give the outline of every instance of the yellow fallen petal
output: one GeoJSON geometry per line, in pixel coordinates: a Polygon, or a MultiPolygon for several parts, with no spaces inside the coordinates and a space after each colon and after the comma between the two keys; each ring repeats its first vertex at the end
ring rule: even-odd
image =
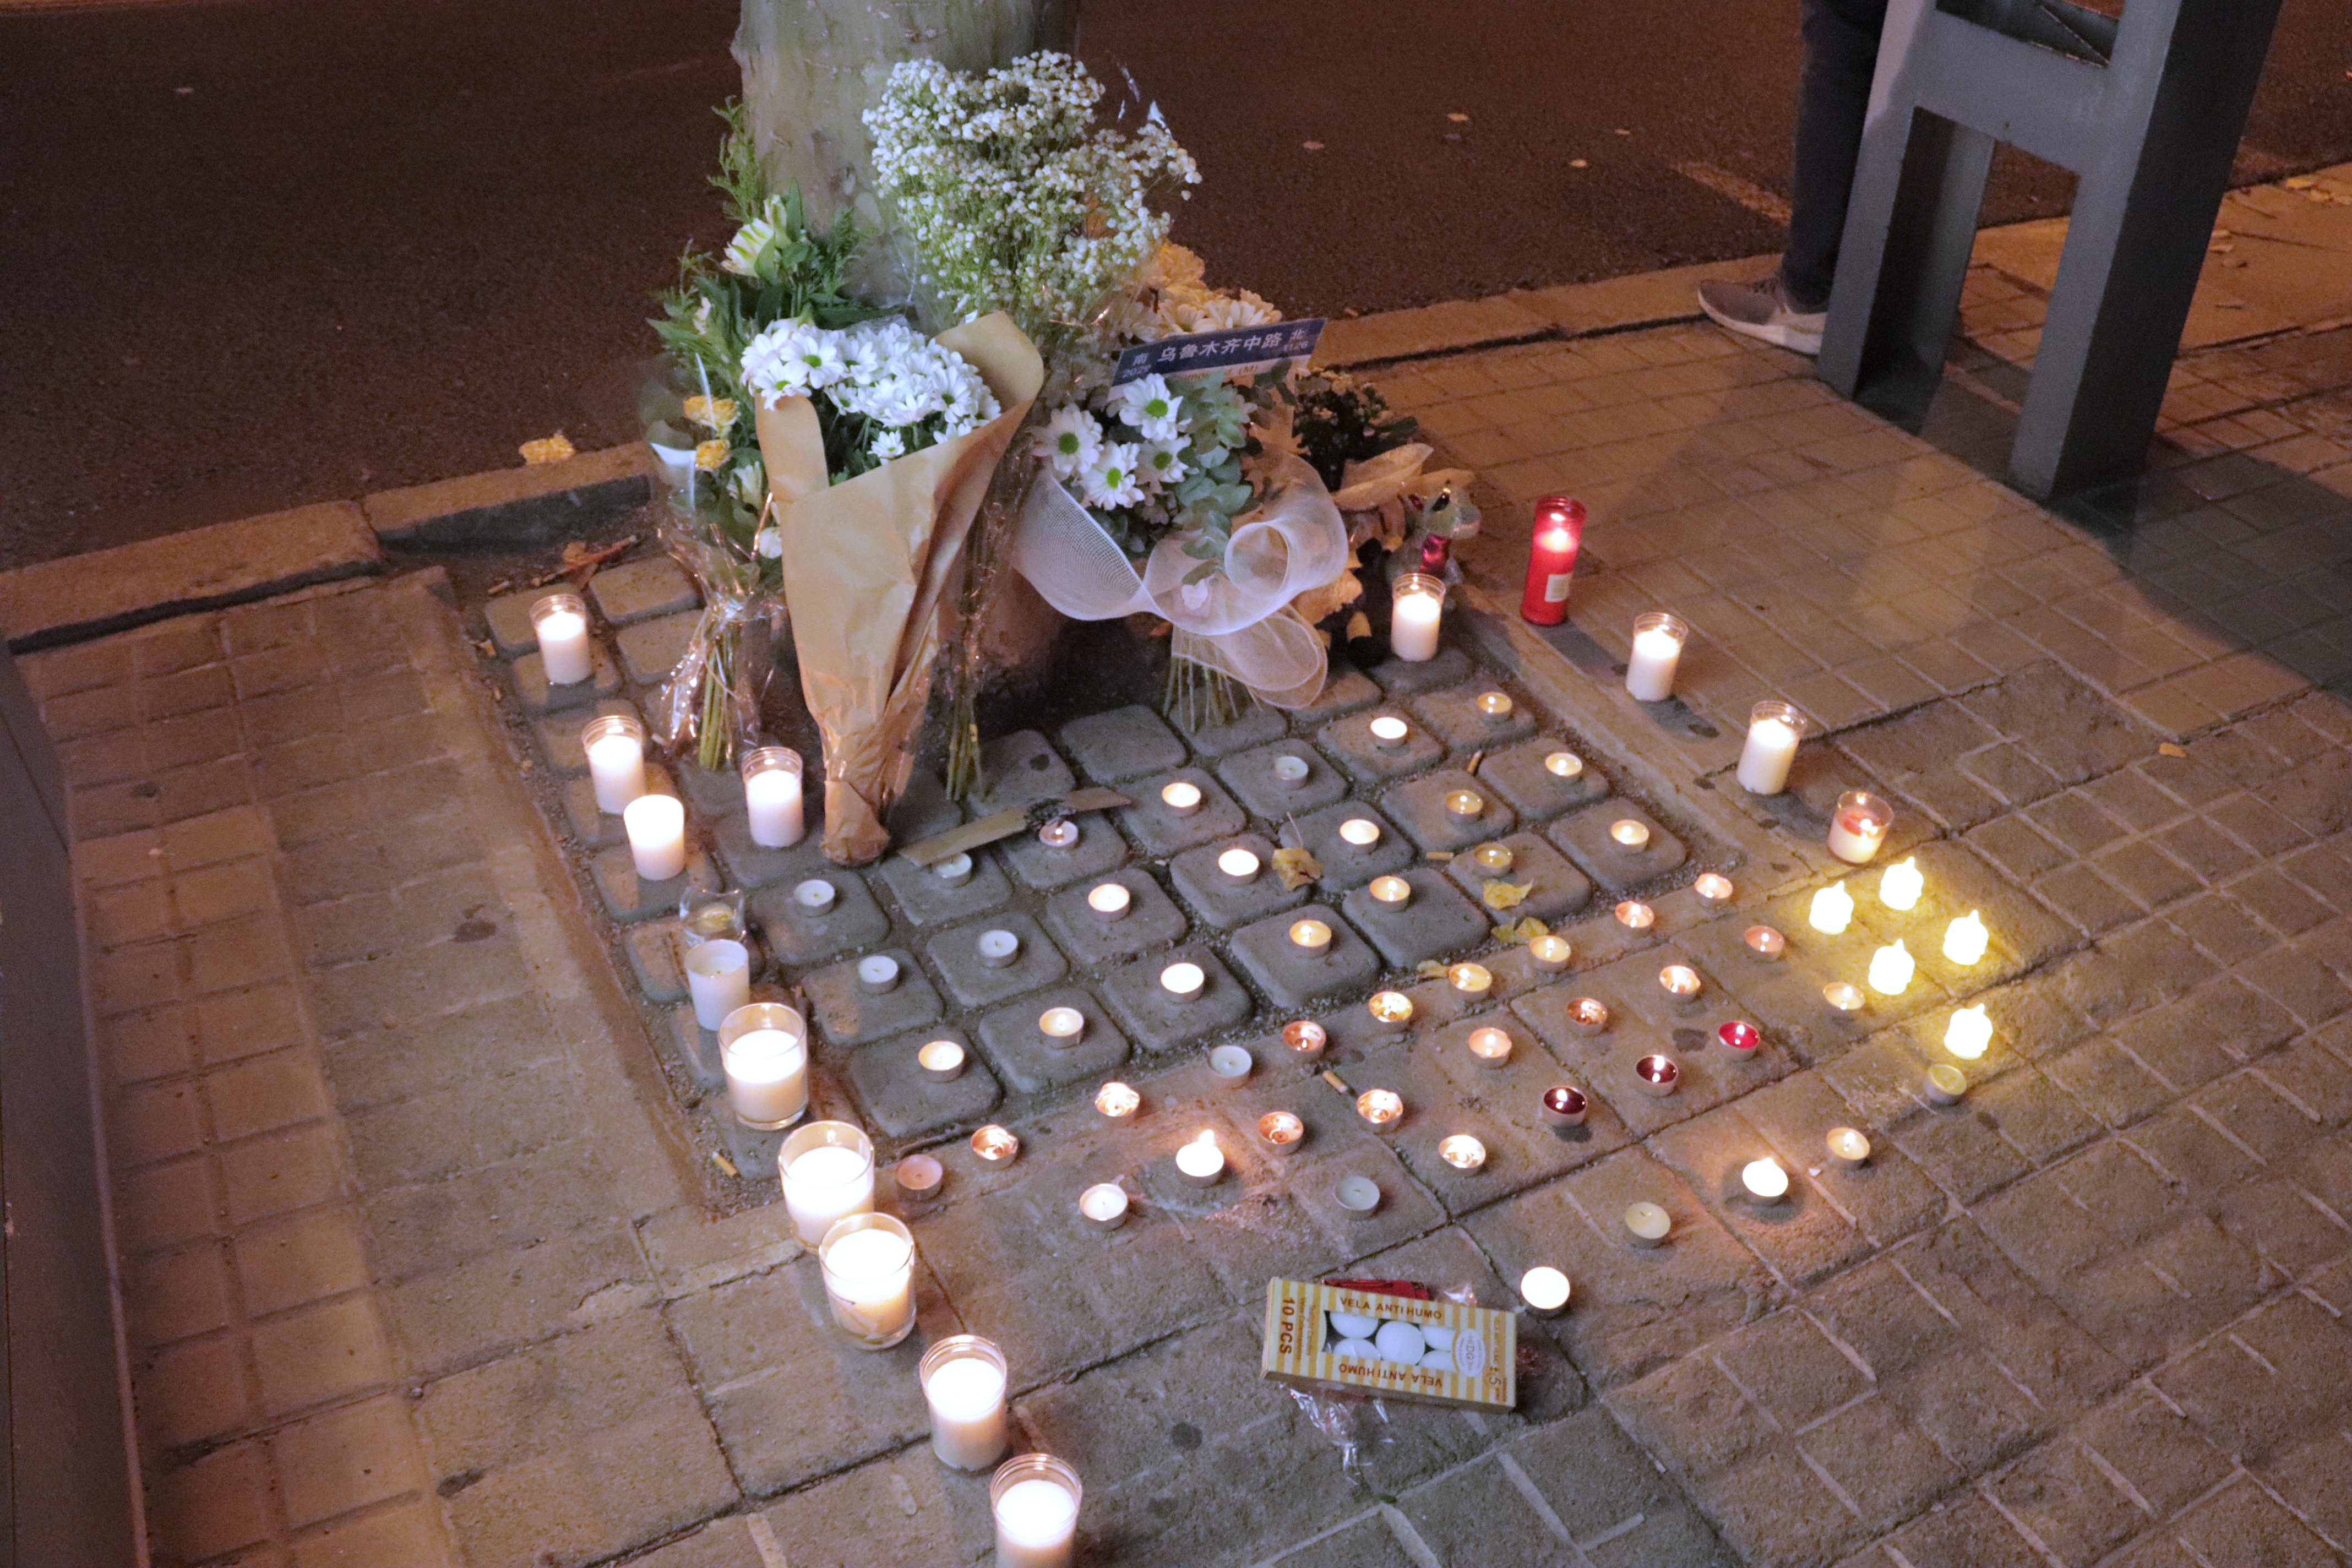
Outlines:
{"type": "Polygon", "coordinates": [[[564,460],[575,456],[575,447],[561,431],[550,437],[522,443],[518,450],[527,466],[538,466],[564,460]]]}
{"type": "Polygon", "coordinates": [[[1497,880],[1486,883],[1482,890],[1482,897],[1489,909],[1498,910],[1514,907],[1523,902],[1532,890],[1532,883],[1517,883],[1497,880]]]}
{"type": "Polygon", "coordinates": [[[1449,972],[1449,965],[1434,961],[1423,960],[1416,967],[1416,971],[1422,977],[1433,979],[1445,977],[1449,972]]]}
{"type": "Polygon", "coordinates": [[[1320,878],[1324,869],[1307,848],[1293,847],[1277,849],[1273,856],[1273,866],[1286,890],[1296,890],[1320,878]]]}
{"type": "Polygon", "coordinates": [[[1537,937],[1549,934],[1549,929],[1544,921],[1534,917],[1528,917],[1517,921],[1496,926],[1496,935],[1502,941],[1516,944],[1525,944],[1537,937]]]}

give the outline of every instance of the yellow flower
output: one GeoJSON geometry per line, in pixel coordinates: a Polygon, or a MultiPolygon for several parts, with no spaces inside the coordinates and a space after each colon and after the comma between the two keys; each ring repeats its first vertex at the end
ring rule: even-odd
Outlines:
{"type": "Polygon", "coordinates": [[[713,430],[722,430],[732,425],[739,414],[739,405],[734,400],[697,395],[684,399],[684,416],[693,423],[713,430]]]}
{"type": "Polygon", "coordinates": [[[698,469],[707,472],[717,472],[725,467],[732,449],[730,444],[723,439],[712,439],[698,444],[695,449],[695,462],[698,469]]]}

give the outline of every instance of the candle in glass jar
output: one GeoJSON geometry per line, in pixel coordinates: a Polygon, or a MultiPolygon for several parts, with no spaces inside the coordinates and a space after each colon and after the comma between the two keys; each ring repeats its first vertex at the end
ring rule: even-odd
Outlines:
{"type": "Polygon", "coordinates": [[[1018,1457],[1001,1467],[992,1480],[991,1496],[995,1531],[995,1563],[998,1568],[1069,1568],[1082,1492],[1075,1469],[1058,1458],[1041,1454],[1018,1457]]]}
{"type": "Polygon", "coordinates": [[[1689,635],[1688,626],[1672,614],[1653,611],[1636,618],[1626,677],[1626,691],[1638,701],[1655,702],[1666,700],[1672,696],[1678,660],[1689,635]]]}
{"type": "Polygon", "coordinates": [[[991,1468],[1003,1457],[1007,1444],[1006,1405],[1007,1367],[999,1347],[979,1336],[965,1334],[943,1339],[925,1352],[918,1369],[929,1413],[934,1456],[949,1467],[971,1472],[991,1468]]]}
{"type": "Polygon", "coordinates": [[[683,805],[672,796],[646,795],[629,802],[622,815],[636,876],[646,882],[664,882],[680,877],[686,868],[685,815],[683,805]]]}
{"type": "Polygon", "coordinates": [[[1392,584],[1391,649],[1397,658],[1406,662],[1425,662],[1434,658],[1439,645],[1439,634],[1446,587],[1441,579],[1425,574],[1411,573],[1399,576],[1392,584]]]}
{"type": "Polygon", "coordinates": [[[686,953],[683,964],[698,1027],[717,1031],[732,1013],[751,1003],[749,950],[740,942],[724,938],[699,943],[686,953]]]}
{"type": "Polygon", "coordinates": [[[1750,723],[1735,774],[1740,787],[1761,796],[1783,792],[1807,723],[1803,716],[1786,702],[1767,700],[1752,707],[1750,723]]]}
{"type": "Polygon", "coordinates": [[[865,1349],[884,1349],[902,1342],[914,1326],[912,1283],[913,1241],[905,1225],[891,1215],[866,1212],[845,1217],[830,1228],[818,1246],[820,1268],[835,1324],[865,1349]]]}
{"type": "Polygon", "coordinates": [[[1520,614],[1530,625],[1553,626],[1564,621],[1587,512],[1581,502],[1563,495],[1549,495],[1538,500],[1534,511],[1529,555],[1520,614]]]}
{"type": "Polygon", "coordinates": [[[737,1009],[722,1020],[718,1036],[730,1107],[739,1121],[756,1129],[772,1130],[787,1125],[805,1114],[807,1100],[806,1024],[798,1011],[780,1004],[753,1002],[737,1009]]]}
{"type": "Polygon", "coordinates": [[[823,1241],[833,1226],[845,1216],[871,1211],[874,1203],[875,1175],[872,1143],[859,1129],[843,1121],[818,1121],[799,1129],[785,1139],[779,1152],[779,1165],[788,1213],[802,1240],[812,1247],[823,1241]]]}
{"type": "Polygon", "coordinates": [[[751,749],[742,759],[740,772],[744,784],[749,832],[755,844],[766,847],[785,847],[799,844],[805,833],[803,760],[798,752],[786,747],[772,746],[751,749]]]}
{"type": "Polygon", "coordinates": [[[644,756],[645,731],[633,715],[609,713],[584,725],[581,738],[591,772],[594,799],[600,811],[615,815],[623,813],[631,802],[647,793],[644,756]]]}
{"type": "Polygon", "coordinates": [[[546,595],[533,604],[530,612],[548,681],[552,686],[574,685],[589,679],[594,671],[585,602],[575,594],[560,593],[546,595]]]}
{"type": "Polygon", "coordinates": [[[1841,795],[1832,816],[1826,841],[1830,852],[1849,864],[1865,864],[1877,855],[1892,825],[1893,810],[1884,800],[1864,792],[1849,792],[1841,795]]]}

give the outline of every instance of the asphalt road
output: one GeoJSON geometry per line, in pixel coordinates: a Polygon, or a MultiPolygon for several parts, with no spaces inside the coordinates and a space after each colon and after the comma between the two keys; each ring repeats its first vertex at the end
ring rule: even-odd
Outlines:
{"type": "MultiPolygon", "coordinates": [[[[7,415],[0,452],[0,567],[238,517],[516,463],[517,444],[561,428],[584,449],[632,439],[634,369],[653,349],[643,319],[683,247],[724,239],[706,174],[719,131],[709,108],[735,90],[732,2],[259,0],[109,6],[0,1],[0,321],[7,415]]],[[[1244,282],[1297,313],[1366,311],[1777,249],[1799,53],[1790,0],[1086,0],[1084,52],[1157,100],[1208,175],[1178,226],[1223,281],[1244,282]]],[[[2239,172],[2256,179],[2352,158],[2352,10],[2340,0],[2288,0],[2239,172]]],[[[2065,176],[2005,158],[1987,205],[1990,222],[2063,210],[2065,176]]]]}

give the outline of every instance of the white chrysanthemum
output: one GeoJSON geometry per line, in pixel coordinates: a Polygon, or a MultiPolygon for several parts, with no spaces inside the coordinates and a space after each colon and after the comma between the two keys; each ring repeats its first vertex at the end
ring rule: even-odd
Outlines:
{"type": "Polygon", "coordinates": [[[1121,297],[1106,308],[1102,320],[1102,329],[1114,342],[1156,342],[1176,331],[1175,324],[1160,311],[1130,297],[1121,297]]]}
{"type": "Polygon", "coordinates": [[[745,348],[740,371],[746,386],[772,406],[782,395],[804,395],[834,387],[846,373],[835,335],[797,320],[777,322],[760,332],[745,348]]]}
{"type": "Polygon", "coordinates": [[[1091,415],[1075,405],[1057,408],[1033,439],[1032,452],[1045,460],[1059,479],[1074,479],[1093,464],[1103,445],[1103,432],[1091,415]]]}
{"type": "Polygon", "coordinates": [[[1131,506],[1141,499],[1138,470],[1141,455],[1139,446],[1128,443],[1105,443],[1094,462],[1082,472],[1080,481],[1087,504],[1107,510],[1131,506]]]}
{"type": "Polygon", "coordinates": [[[1191,469],[1184,460],[1186,447],[1182,440],[1153,441],[1146,447],[1143,453],[1142,470],[1146,479],[1158,488],[1171,485],[1188,477],[1191,469]]]}
{"type": "Polygon", "coordinates": [[[772,525],[759,531],[754,539],[754,551],[758,556],[767,559],[781,559],[782,548],[780,528],[772,525]]]}
{"type": "Polygon", "coordinates": [[[1138,430],[1147,442],[1168,442],[1177,440],[1181,434],[1180,403],[1162,375],[1150,374],[1114,388],[1110,394],[1114,411],[1121,422],[1138,430]]]}
{"type": "Polygon", "coordinates": [[[906,443],[904,431],[894,428],[886,428],[874,435],[869,443],[869,452],[878,461],[887,461],[906,455],[906,443]]]}
{"type": "Polygon", "coordinates": [[[1187,331],[1202,331],[1271,324],[1283,320],[1278,310],[1261,298],[1245,289],[1231,300],[1214,296],[1200,303],[1181,307],[1179,313],[1187,331]]]}

